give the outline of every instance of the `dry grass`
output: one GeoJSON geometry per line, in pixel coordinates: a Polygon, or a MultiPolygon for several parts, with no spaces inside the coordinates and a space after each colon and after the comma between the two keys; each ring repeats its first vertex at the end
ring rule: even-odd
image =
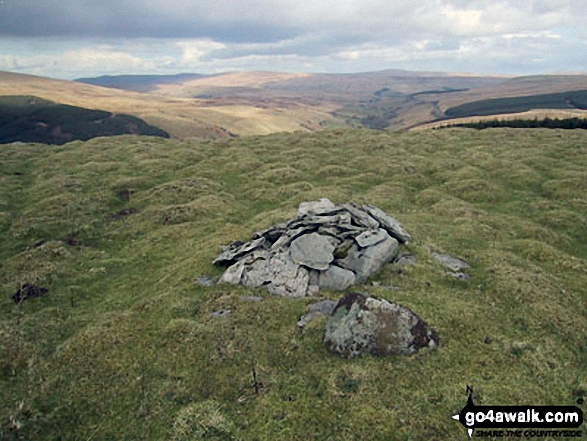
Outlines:
{"type": "Polygon", "coordinates": [[[318,129],[320,121],[333,119],[329,114],[331,107],[297,105],[292,108],[261,108],[250,105],[242,105],[206,106],[205,101],[191,98],[170,97],[152,94],[146,94],[88,85],[80,83],[7,73],[0,73],[0,95],[32,95],[60,103],[113,112],[135,115],[179,138],[201,137],[224,138],[230,133],[237,135],[266,134],[277,132],[308,131],[318,129]]]}

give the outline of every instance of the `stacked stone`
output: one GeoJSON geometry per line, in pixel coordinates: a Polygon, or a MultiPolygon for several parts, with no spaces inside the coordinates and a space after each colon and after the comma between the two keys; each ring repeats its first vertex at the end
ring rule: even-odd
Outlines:
{"type": "Polygon", "coordinates": [[[218,283],[240,284],[251,287],[265,286],[273,294],[291,297],[315,296],[320,288],[338,290],[344,290],[355,284],[362,284],[385,264],[392,261],[398,256],[400,244],[408,243],[411,239],[410,235],[398,221],[376,207],[368,205],[359,206],[351,203],[336,205],[326,198],[317,201],[301,203],[295,218],[255,233],[249,242],[234,242],[224,247],[222,253],[215,259],[214,264],[228,267],[218,283]]]}

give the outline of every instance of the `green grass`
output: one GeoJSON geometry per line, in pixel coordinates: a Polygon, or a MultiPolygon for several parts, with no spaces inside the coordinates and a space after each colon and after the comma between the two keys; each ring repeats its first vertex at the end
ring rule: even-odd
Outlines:
{"type": "Polygon", "coordinates": [[[572,91],[560,93],[536,95],[490,99],[471,102],[450,108],[445,111],[446,116],[452,118],[459,118],[463,117],[492,115],[523,112],[534,109],[587,109],[587,90],[581,91],[572,91]]]}
{"type": "MultiPolygon", "coordinates": [[[[478,405],[572,405],[587,389],[587,146],[585,131],[493,129],[484,131],[451,129],[408,133],[336,130],[312,134],[282,134],[233,140],[193,142],[127,136],[79,141],[61,146],[0,145],[0,439],[53,440],[159,440],[210,439],[277,440],[424,440],[465,439],[464,429],[449,418],[466,404],[465,385],[473,385],[478,405]],[[359,289],[411,308],[437,330],[442,343],[436,351],[411,357],[342,360],[328,353],[322,344],[323,320],[300,332],[295,323],[314,299],[282,299],[260,290],[229,286],[200,287],[193,282],[199,274],[221,275],[211,263],[221,246],[295,215],[298,203],[319,198],[373,204],[396,216],[415,238],[409,248],[419,259],[415,265],[401,269],[389,265],[375,278],[383,285],[399,285],[397,292],[367,285],[359,289]],[[447,252],[470,262],[472,278],[466,283],[449,278],[428,251],[447,252]],[[10,297],[23,282],[48,287],[49,295],[15,305],[10,297]],[[209,313],[226,308],[232,311],[226,318],[212,318],[209,313]],[[240,298],[260,294],[265,300],[257,304],[240,298]],[[69,246],[62,238],[75,237],[82,246],[69,246]],[[253,365],[256,371],[259,393],[254,392],[253,365]],[[132,214],[112,216],[132,208],[132,214]]],[[[323,292],[324,297],[337,299],[340,293],[323,292]]]]}

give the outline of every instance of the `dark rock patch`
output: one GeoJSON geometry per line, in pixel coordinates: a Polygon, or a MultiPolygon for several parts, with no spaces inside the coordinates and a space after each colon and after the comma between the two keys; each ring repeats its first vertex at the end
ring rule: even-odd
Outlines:
{"type": "Polygon", "coordinates": [[[45,296],[49,292],[47,288],[37,286],[33,284],[26,283],[19,288],[12,297],[13,301],[18,304],[26,300],[45,296]]]}
{"type": "Polygon", "coordinates": [[[133,208],[125,208],[115,213],[110,215],[110,219],[113,220],[120,220],[126,217],[136,213],[139,211],[133,208]]]}
{"type": "Polygon", "coordinates": [[[130,189],[122,189],[117,192],[118,199],[119,198],[124,201],[129,201],[131,198],[132,194],[134,194],[134,191],[130,189]]]}

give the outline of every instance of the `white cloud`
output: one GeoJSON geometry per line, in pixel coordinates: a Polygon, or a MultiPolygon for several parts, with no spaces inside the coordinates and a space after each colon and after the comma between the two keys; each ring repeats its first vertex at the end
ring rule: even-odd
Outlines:
{"type": "Polygon", "coordinates": [[[226,44],[212,41],[213,40],[206,40],[179,41],[174,44],[181,50],[181,59],[179,62],[181,66],[190,67],[197,67],[203,57],[215,50],[226,49],[226,44]]]}

